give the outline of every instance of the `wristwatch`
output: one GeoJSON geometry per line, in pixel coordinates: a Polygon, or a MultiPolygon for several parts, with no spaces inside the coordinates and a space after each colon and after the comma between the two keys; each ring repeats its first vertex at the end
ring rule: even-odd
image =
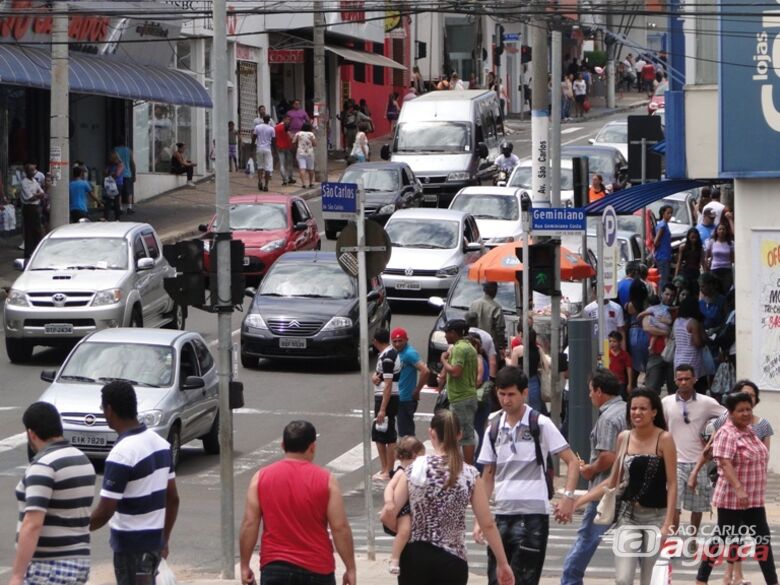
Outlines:
{"type": "Polygon", "coordinates": [[[563,496],[570,499],[574,499],[575,498],[575,494],[574,491],[570,490],[566,490],[563,492],[563,496]]]}

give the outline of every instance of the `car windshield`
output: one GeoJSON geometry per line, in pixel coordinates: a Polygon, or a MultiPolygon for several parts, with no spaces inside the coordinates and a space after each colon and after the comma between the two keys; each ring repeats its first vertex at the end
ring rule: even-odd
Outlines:
{"type": "Polygon", "coordinates": [[[362,180],[365,192],[392,192],[398,190],[398,174],[395,170],[348,168],[340,180],[343,183],[357,183],[362,180]]]}
{"type": "Polygon", "coordinates": [[[471,148],[470,130],[468,124],[451,122],[416,122],[399,124],[396,139],[397,152],[469,152],[471,148]]]}
{"type": "Polygon", "coordinates": [[[654,93],[655,96],[664,96],[668,88],[668,84],[660,84],[656,89],[654,93]]]}
{"type": "Polygon", "coordinates": [[[588,157],[589,172],[591,177],[596,173],[604,175],[611,176],[614,174],[614,160],[611,155],[605,154],[583,153],[578,153],[574,155],[564,155],[565,157],[570,159],[574,156],[588,157]]]}
{"type": "Polygon", "coordinates": [[[284,203],[255,203],[251,204],[232,204],[229,211],[230,223],[230,229],[235,231],[240,230],[274,230],[285,229],[287,226],[287,209],[284,203]]]}
{"type": "Polygon", "coordinates": [[[77,346],[60,373],[58,382],[67,383],[91,383],[102,384],[117,379],[130,381],[134,386],[149,387],[170,387],[173,382],[173,348],[166,346],[131,343],[86,342],[77,346]]]}
{"type": "MultiPolygon", "coordinates": [[[[454,309],[459,309],[468,311],[472,303],[483,296],[482,283],[468,279],[464,273],[455,283],[452,290],[449,301],[449,306],[454,309]]],[[[516,301],[514,284],[506,282],[499,282],[496,300],[502,308],[504,312],[515,314],[517,305],[516,301]]]]}
{"type": "Polygon", "coordinates": [[[331,299],[349,299],[355,297],[355,285],[352,279],[335,263],[321,263],[288,262],[277,263],[263,281],[257,296],[326,298],[331,299]]]}
{"type": "Polygon", "coordinates": [[[690,214],[686,201],[671,199],[661,199],[650,204],[648,207],[656,218],[659,218],[660,208],[667,205],[672,206],[672,217],[669,223],[675,223],[679,224],[692,225],[690,214]]]}
{"type": "Polygon", "coordinates": [[[54,238],[49,238],[42,241],[35,253],[30,266],[31,270],[83,269],[126,270],[128,266],[128,252],[126,240],[122,238],[76,238],[72,239],[54,238]]]}
{"type": "Polygon", "coordinates": [[[595,140],[598,143],[617,143],[624,144],[628,142],[627,135],[627,125],[623,124],[605,126],[598,134],[595,140]]]}
{"type": "MultiPolygon", "coordinates": [[[[511,178],[511,180],[508,186],[515,187],[531,188],[532,172],[532,166],[522,166],[516,168],[511,178]]],[[[571,168],[561,168],[561,185],[560,187],[562,191],[568,191],[573,190],[573,173],[571,168]]]]}
{"type": "Polygon", "coordinates": [[[518,203],[516,197],[510,196],[483,194],[461,194],[455,198],[450,209],[460,210],[471,214],[476,218],[481,219],[490,219],[512,221],[516,221],[519,217],[518,203]]]}
{"type": "Polygon", "coordinates": [[[459,223],[455,221],[434,220],[426,219],[393,219],[387,224],[386,230],[394,247],[441,249],[452,249],[458,247],[460,239],[459,232],[459,223]]]}

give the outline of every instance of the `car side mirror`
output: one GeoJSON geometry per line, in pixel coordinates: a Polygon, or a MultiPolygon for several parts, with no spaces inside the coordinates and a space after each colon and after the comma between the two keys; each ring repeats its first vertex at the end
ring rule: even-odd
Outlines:
{"type": "Polygon", "coordinates": [[[595,144],[595,138],[590,138],[589,140],[588,138],[588,143],[592,145],[595,144]]]}
{"type": "Polygon", "coordinates": [[[488,158],[489,154],[489,151],[487,145],[483,142],[479,142],[477,145],[477,150],[478,156],[482,159],[488,158]]]}
{"type": "Polygon", "coordinates": [[[14,269],[18,271],[24,271],[26,265],[27,259],[15,259],[13,263],[14,269]]]}
{"type": "Polygon", "coordinates": [[[383,145],[380,151],[380,155],[382,159],[387,161],[390,160],[391,155],[390,151],[390,147],[388,144],[384,144],[386,145],[383,145]]]}
{"type": "Polygon", "coordinates": [[[251,298],[252,298],[257,294],[257,290],[253,287],[248,287],[244,289],[244,296],[251,298]]]}
{"type": "Polygon", "coordinates": [[[187,376],[181,386],[181,390],[190,390],[204,388],[205,386],[205,381],[201,377],[197,376],[187,376]]]}
{"type": "Polygon", "coordinates": [[[293,227],[293,230],[298,231],[302,231],[306,229],[307,229],[308,225],[306,222],[301,221],[296,223],[295,223],[293,227]]]}
{"type": "Polygon", "coordinates": [[[208,228],[209,227],[205,224],[199,224],[198,227],[198,231],[201,232],[207,232],[208,228]]]}
{"type": "Polygon", "coordinates": [[[368,293],[366,298],[368,302],[371,302],[379,299],[380,295],[379,291],[375,290],[373,290],[368,293]]]}
{"type": "Polygon", "coordinates": [[[146,257],[147,258],[142,258],[138,260],[136,265],[138,271],[148,270],[154,267],[155,262],[154,259],[146,257]]]}
{"type": "Polygon", "coordinates": [[[438,296],[433,296],[428,298],[428,304],[436,308],[442,308],[445,306],[445,302],[443,298],[438,296]]]}
{"type": "Polygon", "coordinates": [[[483,245],[481,243],[477,242],[467,242],[464,247],[465,251],[469,252],[473,252],[480,251],[483,249],[483,245]]]}
{"type": "Polygon", "coordinates": [[[40,374],[40,378],[42,381],[52,383],[56,376],[56,370],[42,370],[40,374]]]}

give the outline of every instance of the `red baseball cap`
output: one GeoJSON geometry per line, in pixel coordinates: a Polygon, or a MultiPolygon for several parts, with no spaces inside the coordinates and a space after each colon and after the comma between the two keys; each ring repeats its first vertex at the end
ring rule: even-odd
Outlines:
{"type": "Polygon", "coordinates": [[[391,335],[391,340],[401,339],[408,340],[408,335],[406,330],[399,327],[392,330],[391,335]]]}

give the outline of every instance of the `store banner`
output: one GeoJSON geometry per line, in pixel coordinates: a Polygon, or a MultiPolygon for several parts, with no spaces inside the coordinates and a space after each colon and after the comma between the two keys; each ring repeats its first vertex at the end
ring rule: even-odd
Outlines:
{"type": "Polygon", "coordinates": [[[751,253],[752,259],[752,278],[751,289],[753,313],[752,325],[753,345],[753,365],[751,379],[763,390],[780,390],[780,230],[769,230],[757,229],[752,231],[751,253]]]}

